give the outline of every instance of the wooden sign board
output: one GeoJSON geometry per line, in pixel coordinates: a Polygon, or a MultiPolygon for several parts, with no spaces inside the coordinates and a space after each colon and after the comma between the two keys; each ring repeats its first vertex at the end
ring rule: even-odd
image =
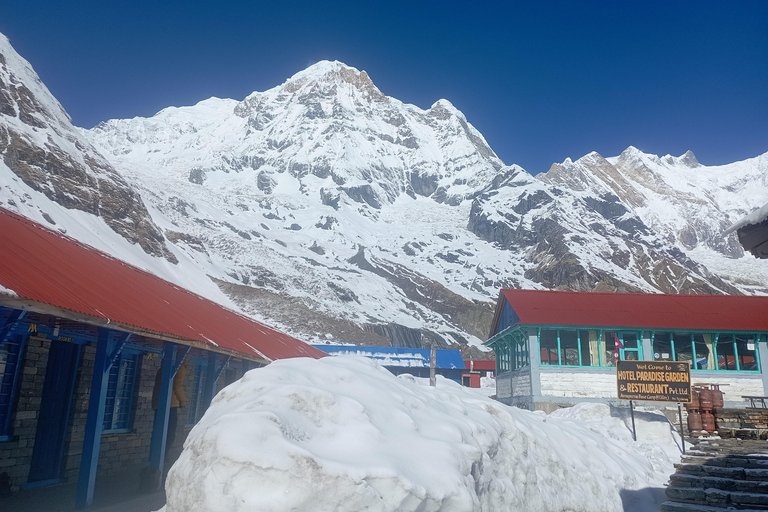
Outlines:
{"type": "Polygon", "coordinates": [[[691,403],[691,395],[690,362],[681,361],[656,361],[619,360],[617,364],[617,387],[619,400],[672,402],[681,403],[691,403]]]}

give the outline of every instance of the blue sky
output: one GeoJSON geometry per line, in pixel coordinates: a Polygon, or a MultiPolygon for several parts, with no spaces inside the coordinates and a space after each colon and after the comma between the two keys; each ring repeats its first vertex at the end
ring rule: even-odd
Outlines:
{"type": "Polygon", "coordinates": [[[381,92],[426,109],[439,98],[449,99],[485,137],[506,164],[517,163],[533,173],[546,171],[552,163],[594,152],[613,157],[631,144],[649,153],[678,155],[692,149],[703,164],[714,165],[756,156],[768,150],[768,1],[720,2],[544,1],[471,3],[443,1],[246,2],[158,1],[72,1],[5,0],[0,15],[0,31],[9,37],[16,50],[29,61],[78,126],[90,127],[106,119],[151,115],[169,105],[188,105],[212,96],[241,99],[254,90],[267,90],[320,59],[335,59],[367,71],[381,92]]]}

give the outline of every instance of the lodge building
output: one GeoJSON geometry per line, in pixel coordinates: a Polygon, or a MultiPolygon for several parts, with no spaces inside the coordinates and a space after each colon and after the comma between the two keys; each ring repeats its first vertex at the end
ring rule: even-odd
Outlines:
{"type": "MultiPolygon", "coordinates": [[[[34,502],[35,493],[59,484],[73,490],[62,497],[78,509],[91,507],[101,479],[113,475],[161,474],[179,451],[188,431],[200,418],[217,391],[247,371],[277,359],[293,357],[324,357],[321,351],[161,279],[6,210],[0,208],[0,510],[12,510],[10,499],[21,496],[34,502]],[[186,402],[173,413],[174,379],[183,375],[179,384],[186,394],[186,402]],[[177,429],[169,434],[169,418],[177,416],[177,429]],[[169,436],[175,439],[174,446],[166,447],[169,436]]],[[[149,487],[160,486],[160,476],[149,487]]]]}
{"type": "Polygon", "coordinates": [[[617,403],[615,356],[624,360],[685,361],[691,363],[691,380],[695,382],[722,384],[727,407],[746,407],[744,396],[765,396],[768,392],[768,351],[766,344],[768,333],[768,297],[711,295],[679,295],[548,291],[505,289],[500,292],[489,339],[484,343],[495,351],[497,398],[505,403],[533,410],[549,410],[583,401],[617,403]]]}

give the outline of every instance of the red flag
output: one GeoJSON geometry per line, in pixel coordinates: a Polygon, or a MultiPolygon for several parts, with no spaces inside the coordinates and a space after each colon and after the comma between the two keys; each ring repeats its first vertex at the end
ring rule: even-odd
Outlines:
{"type": "Polygon", "coordinates": [[[620,350],[625,348],[624,347],[621,341],[617,336],[615,332],[614,335],[615,343],[615,347],[614,356],[615,360],[619,360],[620,358],[620,350]]]}

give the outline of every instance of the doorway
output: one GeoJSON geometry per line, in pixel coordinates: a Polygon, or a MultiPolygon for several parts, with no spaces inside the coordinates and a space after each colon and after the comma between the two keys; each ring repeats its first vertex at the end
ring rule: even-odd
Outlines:
{"type": "Polygon", "coordinates": [[[81,345],[56,340],[51,342],[43,389],[36,434],[27,486],[47,485],[56,483],[60,480],[68,429],[77,371],[79,365],[81,345]]]}

